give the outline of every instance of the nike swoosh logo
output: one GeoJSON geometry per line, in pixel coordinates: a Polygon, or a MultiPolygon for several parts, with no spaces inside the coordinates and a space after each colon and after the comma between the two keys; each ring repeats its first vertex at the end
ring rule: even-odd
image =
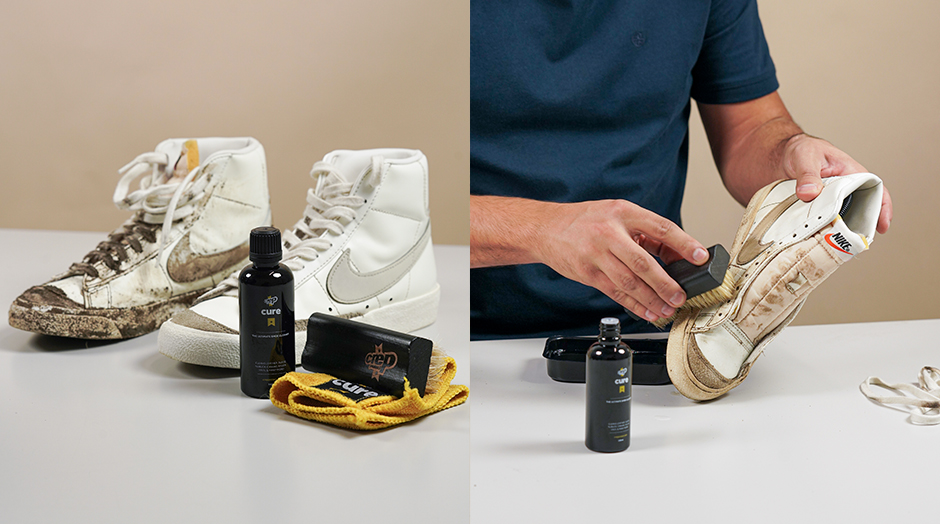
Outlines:
{"type": "Polygon", "coordinates": [[[831,238],[833,235],[833,233],[829,233],[824,236],[824,239],[829,245],[837,250],[847,254],[852,255],[852,253],[836,244],[831,238]]]}
{"type": "Polygon", "coordinates": [[[737,255],[736,260],[738,265],[743,265],[752,261],[766,249],[774,243],[772,242],[762,242],[760,240],[778,218],[791,206],[798,200],[798,197],[794,194],[779,203],[766,215],[762,219],[751,233],[742,246],[737,255]]]}
{"type": "Polygon", "coordinates": [[[249,243],[246,242],[234,248],[222,252],[205,255],[200,255],[193,252],[190,243],[190,234],[188,231],[172,250],[167,261],[167,271],[171,279],[178,283],[188,283],[212,276],[220,272],[228,273],[234,270],[235,266],[247,259],[249,254],[249,243]]]}
{"type": "Polygon", "coordinates": [[[430,238],[430,225],[428,224],[421,238],[410,250],[401,257],[385,267],[366,273],[361,273],[352,267],[350,257],[350,250],[346,249],[328,274],[326,285],[329,294],[337,303],[348,304],[358,303],[375,297],[390,288],[407,274],[415,264],[422,253],[430,238]]]}

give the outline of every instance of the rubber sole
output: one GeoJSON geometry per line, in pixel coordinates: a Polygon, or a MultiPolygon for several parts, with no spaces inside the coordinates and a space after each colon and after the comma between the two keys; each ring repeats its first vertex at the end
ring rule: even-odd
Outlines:
{"type": "Polygon", "coordinates": [[[40,334],[90,340],[111,340],[132,338],[146,334],[156,330],[171,317],[178,312],[186,309],[207,289],[200,289],[162,301],[144,305],[125,308],[94,308],[79,310],[73,310],[51,306],[38,308],[25,306],[14,302],[9,311],[9,323],[11,327],[40,334]]]}
{"type": "MultiPolygon", "coordinates": [[[[158,345],[161,353],[176,360],[187,363],[212,367],[239,369],[240,363],[239,335],[204,331],[177,324],[170,320],[161,327],[158,338],[158,345]]],[[[351,319],[401,332],[410,332],[428,326],[436,320],[440,294],[440,286],[436,283],[434,288],[423,295],[391,305],[386,306],[351,319]]],[[[306,343],[306,331],[297,330],[295,334],[295,354],[296,364],[300,365],[302,352],[306,343]]]]}
{"type": "Polygon", "coordinates": [[[667,371],[673,384],[682,395],[692,400],[701,401],[709,400],[719,397],[734,388],[745,379],[750,368],[750,362],[744,365],[741,372],[726,385],[720,388],[712,388],[697,380],[689,365],[688,348],[693,343],[691,334],[686,328],[690,323],[694,322],[701,310],[691,309],[681,313],[674,323],[668,339],[666,359],[667,371]]]}

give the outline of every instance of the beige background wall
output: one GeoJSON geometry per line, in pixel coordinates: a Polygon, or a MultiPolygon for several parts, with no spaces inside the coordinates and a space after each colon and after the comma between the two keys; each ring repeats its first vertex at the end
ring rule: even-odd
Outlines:
{"type": "MultiPolygon", "coordinates": [[[[936,271],[940,257],[940,180],[938,173],[940,142],[940,34],[935,27],[940,18],[940,3],[932,0],[896,2],[861,2],[849,0],[762,1],[758,5],[781,87],[779,92],[796,120],[808,133],[830,140],[884,179],[894,200],[895,216],[889,234],[877,236],[871,250],[845,265],[811,296],[795,323],[809,324],[927,318],[940,318],[940,275],[936,271]]],[[[729,247],[743,211],[724,191],[713,164],[698,115],[693,114],[690,167],[683,214],[685,228],[707,245],[720,242],[729,247]]]]}
{"type": "Polygon", "coordinates": [[[118,168],[167,137],[255,136],[266,148],[275,225],[286,229],[302,216],[311,165],[334,148],[419,147],[429,158],[431,177],[431,210],[435,243],[469,243],[469,6],[462,1],[271,1],[257,2],[199,1],[128,2],[84,1],[0,2],[0,227],[110,231],[128,216],[111,204],[118,168]]]}

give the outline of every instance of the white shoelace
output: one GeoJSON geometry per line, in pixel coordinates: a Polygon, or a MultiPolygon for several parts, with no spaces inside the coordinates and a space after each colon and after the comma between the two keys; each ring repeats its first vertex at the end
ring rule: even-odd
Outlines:
{"type": "Polygon", "coordinates": [[[173,221],[189,216],[195,209],[195,205],[204,195],[204,191],[208,183],[208,177],[195,178],[201,171],[199,166],[193,169],[179,183],[164,183],[163,179],[169,176],[172,168],[167,153],[149,152],[140,155],[118,171],[122,176],[115,190],[113,201],[118,208],[135,211],[142,210],[142,221],[155,224],[162,224],[162,232],[158,254],[162,255],[173,221]],[[129,193],[130,183],[149,171],[151,176],[141,179],[141,188],[129,193]]]}
{"type": "Polygon", "coordinates": [[[874,402],[879,404],[910,413],[910,423],[917,425],[931,425],[940,424],[940,369],[928,366],[919,371],[919,387],[909,383],[887,384],[877,377],[870,377],[860,384],[861,393],[874,402]],[[875,394],[871,387],[879,387],[883,389],[901,394],[900,396],[884,395],[875,394]]]}
{"type": "MultiPolygon", "coordinates": [[[[292,230],[285,230],[282,236],[284,250],[282,262],[293,271],[298,271],[333,245],[325,235],[326,231],[338,235],[342,234],[346,226],[355,219],[357,209],[366,203],[365,198],[349,194],[353,188],[353,183],[347,181],[339,171],[331,164],[319,160],[312,168],[310,175],[315,181],[314,188],[308,190],[306,199],[307,203],[303,216],[294,226],[292,230]]],[[[239,270],[237,270],[197,300],[201,301],[221,295],[237,296],[239,270]]],[[[381,182],[383,157],[374,155],[371,166],[364,176],[363,182],[373,188],[381,182]]]]}
{"type": "Polygon", "coordinates": [[[168,156],[164,153],[151,152],[142,154],[118,171],[122,176],[117,185],[113,198],[115,205],[120,209],[136,211],[134,217],[123,224],[122,228],[113,232],[80,262],[74,263],[63,276],[84,274],[93,278],[101,277],[96,265],[99,261],[114,272],[120,272],[120,264],[128,259],[128,248],[139,254],[144,250],[141,240],[153,243],[157,241],[155,230],[157,225],[163,224],[158,256],[162,255],[173,221],[189,215],[196,209],[194,203],[203,197],[208,181],[208,177],[195,178],[200,171],[198,167],[190,171],[182,181],[168,184],[163,180],[171,176],[168,156]],[[141,188],[129,193],[130,184],[149,170],[151,175],[141,181],[141,188]]]}

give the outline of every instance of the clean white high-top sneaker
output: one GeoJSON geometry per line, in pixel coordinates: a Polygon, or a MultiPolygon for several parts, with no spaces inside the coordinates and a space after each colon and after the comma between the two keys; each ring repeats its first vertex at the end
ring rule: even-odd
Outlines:
{"type": "Polygon", "coordinates": [[[112,197],[117,208],[135,211],[134,215],[69,270],[38,286],[32,287],[15,299],[9,313],[9,324],[15,328],[45,334],[86,339],[121,339],[142,335],[155,330],[175,313],[186,309],[197,297],[221,282],[248,259],[248,235],[252,228],[271,223],[265,156],[261,143],[252,138],[169,139],[157,145],[154,152],[142,154],[118,171],[122,176],[112,197]],[[139,190],[130,191],[131,182],[142,176],[139,190]]]}
{"type": "MultiPolygon", "coordinates": [[[[439,292],[432,248],[429,209],[427,160],[419,150],[376,149],[360,151],[335,150],[313,166],[314,188],[309,190],[303,218],[284,234],[284,263],[293,271],[295,284],[296,360],[299,364],[306,338],[307,319],[315,312],[331,314],[404,332],[427,326],[436,320],[439,292]]],[[[186,363],[238,369],[240,364],[237,277],[236,273],[202,298],[190,309],[176,315],[162,326],[159,335],[160,352],[186,363]]]]}
{"type": "Polygon", "coordinates": [[[732,247],[729,270],[736,283],[731,301],[705,308],[695,308],[681,311],[670,332],[667,350],[667,369],[672,382],[683,395],[694,400],[707,400],[723,395],[744,380],[754,362],[764,349],[795,317],[810,293],[841,265],[867,249],[873,240],[882,202],[883,184],[877,176],[867,173],[823,178],[824,188],[814,201],[802,202],[795,194],[796,180],[774,182],[757,192],[750,201],[732,247]]]}

